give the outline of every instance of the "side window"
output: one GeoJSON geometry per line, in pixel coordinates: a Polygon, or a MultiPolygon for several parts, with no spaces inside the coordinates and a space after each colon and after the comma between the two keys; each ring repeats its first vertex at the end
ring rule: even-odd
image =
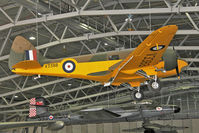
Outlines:
{"type": "Polygon", "coordinates": [[[111,55],[110,57],[109,55],[109,60],[119,60],[119,55],[111,55]]]}
{"type": "Polygon", "coordinates": [[[105,54],[101,54],[97,55],[92,56],[91,60],[90,58],[90,62],[99,61],[106,61],[107,59],[107,55],[105,54]]]}

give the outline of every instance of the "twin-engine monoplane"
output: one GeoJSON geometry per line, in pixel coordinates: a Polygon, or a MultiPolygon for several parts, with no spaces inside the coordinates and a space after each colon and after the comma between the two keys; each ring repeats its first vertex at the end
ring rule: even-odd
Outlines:
{"type": "Polygon", "coordinates": [[[170,76],[179,75],[183,67],[187,66],[187,62],[184,61],[177,58],[176,53],[172,50],[167,48],[169,45],[175,34],[178,29],[177,25],[169,25],[161,28],[153,32],[134,50],[128,50],[109,52],[92,55],[87,55],[77,56],[69,58],[55,59],[48,59],[42,56],[35,48],[30,42],[21,36],[17,36],[13,42],[10,53],[9,60],[9,67],[14,73],[26,76],[39,75],[37,76],[43,75],[63,77],[72,78],[78,78],[92,80],[101,82],[105,86],[113,85],[118,86],[124,83],[128,84],[132,87],[137,87],[136,91],[133,94],[136,100],[140,100],[143,99],[143,93],[139,86],[143,83],[147,83],[150,90],[160,90],[161,86],[160,83],[159,78],[169,77],[170,76]]]}

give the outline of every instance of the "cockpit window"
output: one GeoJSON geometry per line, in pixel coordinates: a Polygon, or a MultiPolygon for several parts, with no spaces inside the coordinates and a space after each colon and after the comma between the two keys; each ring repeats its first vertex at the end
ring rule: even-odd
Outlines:
{"type": "Polygon", "coordinates": [[[109,60],[119,60],[119,55],[111,55],[110,57],[109,55],[109,60]]]}
{"type": "Polygon", "coordinates": [[[107,54],[100,54],[98,55],[91,56],[93,57],[90,59],[90,62],[101,61],[106,61],[107,59],[107,54]]]}

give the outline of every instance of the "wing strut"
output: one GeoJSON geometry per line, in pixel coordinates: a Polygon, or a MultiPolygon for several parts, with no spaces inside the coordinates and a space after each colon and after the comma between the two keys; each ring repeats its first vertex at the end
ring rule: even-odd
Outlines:
{"type": "Polygon", "coordinates": [[[116,73],[117,74],[113,74],[114,76],[115,77],[111,77],[109,81],[110,82],[105,83],[104,86],[104,87],[109,86],[113,83],[119,73],[124,66],[126,66],[126,64],[128,64],[133,58],[133,56],[130,56],[132,57],[127,60],[129,61],[127,61],[120,67],[116,73]]]}

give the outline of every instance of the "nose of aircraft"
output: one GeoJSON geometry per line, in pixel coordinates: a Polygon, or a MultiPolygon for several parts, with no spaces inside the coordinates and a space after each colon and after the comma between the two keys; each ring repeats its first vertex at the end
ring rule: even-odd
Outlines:
{"type": "Polygon", "coordinates": [[[174,113],[179,113],[181,109],[179,108],[181,107],[175,106],[174,107],[174,113]]]}

